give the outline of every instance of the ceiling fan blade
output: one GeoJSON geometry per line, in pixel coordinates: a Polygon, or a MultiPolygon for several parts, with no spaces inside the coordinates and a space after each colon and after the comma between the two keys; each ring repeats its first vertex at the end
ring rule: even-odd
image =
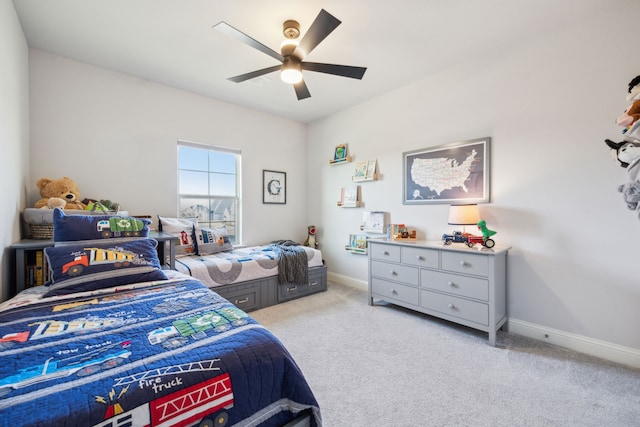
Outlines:
{"type": "Polygon", "coordinates": [[[302,62],[302,69],[305,70],[331,74],[339,76],[352,78],[357,79],[362,79],[363,76],[367,69],[366,67],[360,67],[330,64],[309,62],[302,62]]]}
{"type": "Polygon", "coordinates": [[[233,27],[223,21],[213,26],[213,28],[246,44],[282,62],[284,61],[284,57],[279,53],[233,27]]]}
{"type": "Polygon", "coordinates": [[[266,74],[276,71],[278,71],[281,69],[281,65],[278,65],[258,70],[233,77],[227,79],[229,80],[238,83],[266,74]]]}
{"type": "Polygon", "coordinates": [[[303,59],[338,26],[342,23],[336,18],[326,11],[322,9],[315,19],[306,33],[301,40],[294,53],[299,58],[303,59]]]}
{"type": "Polygon", "coordinates": [[[294,85],[295,90],[298,100],[306,99],[307,98],[311,97],[310,93],[303,79],[301,81],[295,84],[294,85]]]}

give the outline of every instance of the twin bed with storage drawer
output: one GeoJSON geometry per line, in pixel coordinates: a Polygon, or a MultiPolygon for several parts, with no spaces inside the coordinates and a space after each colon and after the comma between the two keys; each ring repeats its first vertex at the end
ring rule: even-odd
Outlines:
{"type": "Polygon", "coordinates": [[[287,277],[280,274],[281,265],[280,260],[282,255],[273,244],[235,249],[231,251],[201,256],[196,255],[176,258],[176,270],[195,278],[245,311],[251,311],[327,290],[327,269],[323,264],[321,251],[309,247],[299,246],[297,250],[304,253],[307,261],[298,266],[302,271],[295,272],[287,277]]]}
{"type": "Polygon", "coordinates": [[[234,248],[224,226],[215,228],[203,226],[197,219],[169,218],[158,216],[158,224],[161,231],[178,237],[175,247],[175,270],[195,278],[245,311],[255,310],[326,290],[327,286],[327,270],[324,264],[321,251],[317,249],[300,245],[288,240],[275,241],[268,245],[234,248]]]}
{"type": "Polygon", "coordinates": [[[506,304],[506,276],[508,248],[478,249],[460,245],[445,246],[440,242],[390,240],[377,239],[369,241],[369,304],[373,305],[376,299],[385,301],[417,311],[487,332],[490,344],[495,346],[497,330],[503,327],[507,319],[506,304]]]}

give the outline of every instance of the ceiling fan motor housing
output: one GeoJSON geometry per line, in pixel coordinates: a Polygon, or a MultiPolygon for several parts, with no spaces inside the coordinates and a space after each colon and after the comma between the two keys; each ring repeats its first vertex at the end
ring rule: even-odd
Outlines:
{"type": "Polygon", "coordinates": [[[283,32],[284,36],[288,39],[294,39],[299,37],[300,33],[300,25],[297,21],[293,20],[288,20],[283,23],[283,32]]]}

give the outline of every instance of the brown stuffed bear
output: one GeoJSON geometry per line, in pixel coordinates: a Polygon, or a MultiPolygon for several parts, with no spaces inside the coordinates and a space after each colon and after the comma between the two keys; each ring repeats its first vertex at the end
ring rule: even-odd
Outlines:
{"type": "Polygon", "coordinates": [[[59,198],[67,202],[64,206],[65,209],[79,209],[84,210],[87,206],[80,201],[80,192],[75,182],[67,176],[56,180],[48,178],[41,178],[35,183],[40,190],[41,199],[35,204],[34,208],[49,208],[49,201],[53,198],[59,198]]]}

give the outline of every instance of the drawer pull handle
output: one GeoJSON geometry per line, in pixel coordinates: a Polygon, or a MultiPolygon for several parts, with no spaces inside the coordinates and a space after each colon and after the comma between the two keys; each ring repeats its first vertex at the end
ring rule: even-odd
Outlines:
{"type": "Polygon", "coordinates": [[[456,285],[454,282],[450,281],[446,284],[449,284],[447,285],[453,288],[457,286],[456,285]]]}
{"type": "Polygon", "coordinates": [[[460,266],[464,267],[468,266],[467,262],[466,262],[463,260],[460,261],[460,266]]]}
{"type": "Polygon", "coordinates": [[[397,273],[393,270],[391,270],[390,273],[392,275],[397,275],[397,273]]]}
{"type": "Polygon", "coordinates": [[[453,309],[457,308],[453,305],[455,304],[449,303],[448,306],[448,308],[453,310],[453,309]]]}
{"type": "Polygon", "coordinates": [[[313,281],[315,282],[310,282],[309,285],[312,286],[318,285],[318,281],[313,281]]]}
{"type": "Polygon", "coordinates": [[[393,289],[392,287],[391,292],[393,294],[397,294],[397,293],[396,289],[393,289]]]}
{"type": "Polygon", "coordinates": [[[383,251],[383,255],[389,255],[389,252],[387,251],[383,251]]]}
{"type": "Polygon", "coordinates": [[[294,286],[287,288],[287,291],[293,291],[297,290],[297,286],[294,286]]]}
{"type": "Polygon", "coordinates": [[[247,302],[250,300],[247,298],[245,298],[241,300],[236,300],[235,303],[235,305],[242,304],[247,302]]]}
{"type": "Polygon", "coordinates": [[[417,255],[416,258],[421,261],[421,260],[425,260],[424,259],[421,255],[417,255]]]}

